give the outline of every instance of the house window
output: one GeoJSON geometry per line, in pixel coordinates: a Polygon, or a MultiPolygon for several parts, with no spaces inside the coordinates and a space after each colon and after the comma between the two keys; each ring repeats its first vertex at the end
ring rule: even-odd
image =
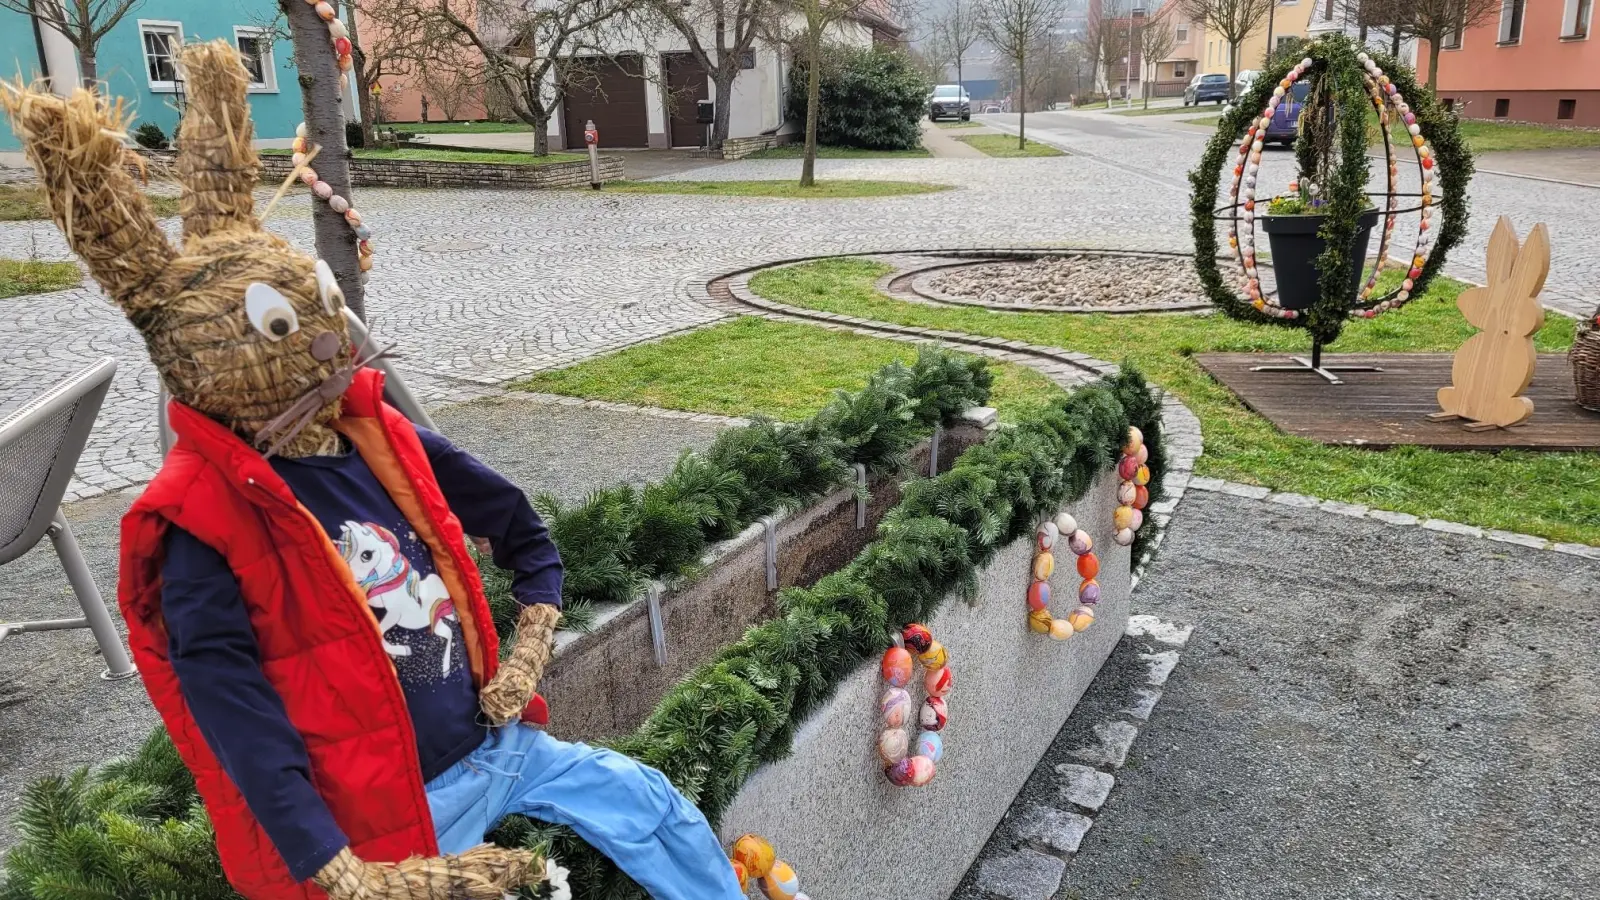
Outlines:
{"type": "Polygon", "coordinates": [[[178,75],[175,55],[182,43],[182,28],[179,22],[140,20],[139,25],[149,85],[152,90],[173,92],[177,90],[178,75]]]}
{"type": "Polygon", "coordinates": [[[254,92],[276,92],[277,88],[273,60],[273,39],[271,34],[262,28],[243,26],[234,26],[235,43],[250,78],[249,91],[254,92]]]}
{"type": "Polygon", "coordinates": [[[1510,98],[1497,98],[1495,102],[1494,118],[1506,118],[1509,116],[1510,98]]]}
{"type": "Polygon", "coordinates": [[[740,68],[744,70],[752,70],[756,68],[756,54],[754,50],[746,50],[742,52],[740,59],[740,68]]]}
{"type": "Polygon", "coordinates": [[[1186,77],[1187,75],[1186,67],[1182,64],[1175,64],[1173,70],[1173,78],[1178,79],[1186,77]]]}
{"type": "Polygon", "coordinates": [[[1499,38],[1499,44],[1519,44],[1522,34],[1523,17],[1525,8],[1525,0],[1502,0],[1501,7],[1499,38]]]}
{"type": "Polygon", "coordinates": [[[1455,106],[1455,98],[1451,97],[1442,98],[1442,105],[1447,112],[1453,111],[1455,106]]]}
{"type": "Polygon", "coordinates": [[[1461,38],[1461,30],[1458,25],[1450,31],[1442,35],[1440,46],[1442,50],[1458,50],[1462,47],[1461,38]]]}
{"type": "Polygon", "coordinates": [[[1566,0],[1563,16],[1562,35],[1563,39],[1579,39],[1587,37],[1592,14],[1592,0],[1566,0]]]}
{"type": "Polygon", "coordinates": [[[1558,99],[1557,120],[1571,120],[1575,118],[1575,111],[1576,99],[1558,99]]]}
{"type": "Polygon", "coordinates": [[[1324,0],[1322,15],[1322,19],[1325,21],[1332,21],[1333,17],[1333,12],[1334,0],[1324,0]]]}
{"type": "Polygon", "coordinates": [[[1186,43],[1189,39],[1187,25],[1176,27],[1176,43],[1186,43]]]}

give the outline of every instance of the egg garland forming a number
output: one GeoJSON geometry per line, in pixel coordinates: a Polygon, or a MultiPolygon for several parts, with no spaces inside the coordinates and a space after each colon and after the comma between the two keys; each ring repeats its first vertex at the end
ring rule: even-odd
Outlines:
{"type": "Polygon", "coordinates": [[[735,841],[731,854],[731,862],[741,890],[747,891],[751,881],[755,880],[764,896],[770,900],[811,900],[799,888],[797,875],[791,865],[776,857],[774,847],[764,838],[755,834],[745,834],[735,841]]]}
{"type": "Polygon", "coordinates": [[[1115,542],[1122,546],[1130,546],[1143,522],[1143,511],[1149,502],[1149,491],[1147,485],[1152,475],[1147,464],[1148,450],[1144,443],[1142,432],[1136,427],[1130,427],[1117,468],[1120,481],[1117,494],[1118,506],[1114,513],[1115,542]]]}
{"type": "Polygon", "coordinates": [[[1029,626],[1032,631],[1063,641],[1093,625],[1094,613],[1092,607],[1100,600],[1099,563],[1093,551],[1093,541],[1070,514],[1062,512],[1053,520],[1041,524],[1036,533],[1036,552],[1032,569],[1033,582],[1028,590],[1029,626]],[[1051,590],[1049,581],[1055,566],[1053,547],[1064,535],[1077,560],[1076,567],[1081,580],[1078,592],[1079,606],[1065,618],[1054,618],[1050,611],[1051,590]]]}
{"type": "Polygon", "coordinates": [[[880,704],[884,727],[878,738],[877,751],[886,768],[885,773],[889,781],[897,786],[919,787],[931,782],[943,753],[941,732],[949,720],[946,697],[953,687],[953,675],[945,648],[924,625],[914,623],[906,626],[896,644],[886,650],[881,663],[881,674],[887,685],[880,704]],[[922,730],[917,735],[915,753],[911,753],[906,728],[912,716],[912,698],[907,688],[913,676],[913,654],[926,670],[923,682],[927,696],[920,710],[918,720],[922,730]]]}

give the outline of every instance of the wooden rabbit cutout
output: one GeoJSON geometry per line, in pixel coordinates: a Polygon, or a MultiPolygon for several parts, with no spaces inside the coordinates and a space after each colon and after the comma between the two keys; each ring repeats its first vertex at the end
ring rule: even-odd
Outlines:
{"type": "Polygon", "coordinates": [[[1513,426],[1525,420],[1533,413],[1534,403],[1521,395],[1532,380],[1536,361],[1533,336],[1544,324],[1545,311],[1537,298],[1549,271],[1549,243],[1546,225],[1537,223],[1521,248],[1509,218],[1501,217],[1491,235],[1487,256],[1487,285],[1462,291],[1456,303],[1468,322],[1481,330],[1467,340],[1455,356],[1452,368],[1452,386],[1439,389],[1437,398],[1443,412],[1429,418],[1444,419],[1457,417],[1469,420],[1468,430],[1513,426]]]}

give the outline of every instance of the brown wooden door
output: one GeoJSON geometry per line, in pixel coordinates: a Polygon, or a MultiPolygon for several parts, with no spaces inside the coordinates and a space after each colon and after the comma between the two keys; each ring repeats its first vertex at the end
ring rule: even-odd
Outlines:
{"type": "Polygon", "coordinates": [[[580,57],[564,63],[563,70],[567,83],[563,106],[567,149],[583,149],[585,121],[593,120],[599,132],[599,148],[640,148],[648,146],[648,123],[645,102],[646,83],[643,77],[643,57],[633,54],[610,57],[580,57]]]}
{"type": "Polygon", "coordinates": [[[698,147],[704,144],[708,126],[697,122],[697,102],[710,98],[707,72],[691,52],[663,54],[663,68],[665,77],[669,140],[672,147],[698,147]]]}

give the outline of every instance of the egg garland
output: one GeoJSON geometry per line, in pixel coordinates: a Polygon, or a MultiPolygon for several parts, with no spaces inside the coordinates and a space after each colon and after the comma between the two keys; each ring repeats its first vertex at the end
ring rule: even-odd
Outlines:
{"type": "Polygon", "coordinates": [[[1414,74],[1378,51],[1367,51],[1343,34],[1328,34],[1309,43],[1303,58],[1274,65],[1225,113],[1194,174],[1191,207],[1196,272],[1209,300],[1226,314],[1241,321],[1304,328],[1323,347],[1335,341],[1347,321],[1374,317],[1421,295],[1465,233],[1471,161],[1454,119],[1426,89],[1419,87],[1414,74]],[[1267,198],[1259,197],[1264,127],[1278,107],[1292,99],[1292,88],[1310,78],[1318,96],[1341,109],[1373,108],[1397,127],[1403,125],[1415,155],[1421,190],[1415,195],[1399,194],[1400,157],[1383,129],[1387,188],[1376,212],[1362,198],[1367,194],[1366,115],[1337,116],[1333,158],[1319,169],[1318,149],[1301,140],[1295,150],[1303,173],[1291,182],[1324,217],[1320,232],[1334,253],[1351,246],[1364,214],[1384,217],[1378,243],[1382,268],[1393,269],[1396,255],[1405,277],[1387,293],[1378,293],[1372,272],[1354,288],[1329,281],[1308,310],[1288,310],[1263,292],[1257,270],[1255,226],[1267,198]],[[1419,212],[1417,239],[1404,250],[1394,248],[1394,230],[1402,213],[1419,212]],[[1399,209],[1409,195],[1422,202],[1399,209]]]}
{"type": "MultiPolygon", "coordinates": [[[[310,164],[314,152],[308,141],[308,126],[303,122],[298,124],[292,146],[292,160],[300,181],[308,187],[316,197],[326,202],[333,211],[341,215],[356,236],[358,266],[363,282],[367,280],[372,264],[373,251],[370,228],[364,224],[361,214],[351,205],[347,198],[337,195],[329,184],[321,180],[310,164]]],[[[348,92],[348,73],[353,65],[353,48],[347,29],[328,0],[306,0],[307,4],[313,7],[319,18],[327,24],[337,61],[341,94],[348,92]]]]}
{"type": "Polygon", "coordinates": [[[1117,493],[1118,505],[1114,511],[1113,520],[1115,530],[1114,541],[1121,546],[1129,546],[1134,542],[1136,533],[1143,524],[1144,509],[1149,504],[1149,490],[1147,486],[1152,475],[1147,464],[1149,452],[1139,428],[1130,426],[1125,444],[1122,448],[1117,470],[1120,481],[1117,493]]]}
{"type": "Polygon", "coordinates": [[[902,787],[921,787],[932,781],[943,753],[942,732],[948,721],[947,696],[953,688],[953,672],[948,663],[948,653],[925,626],[914,623],[906,626],[894,644],[886,650],[880,664],[880,672],[886,686],[879,705],[883,728],[877,740],[877,752],[885,767],[885,775],[892,784],[902,787]],[[923,686],[927,697],[915,717],[921,729],[912,745],[907,727],[912,719],[913,701],[908,687],[914,675],[914,660],[924,667],[923,686]]]}
{"type": "Polygon", "coordinates": [[[771,843],[761,836],[752,833],[743,835],[734,842],[730,860],[741,891],[747,892],[751,883],[755,883],[767,900],[811,900],[799,887],[797,875],[790,864],[778,858],[771,843]]]}
{"type": "Polygon", "coordinates": [[[1052,520],[1041,524],[1036,532],[1036,552],[1032,568],[1033,581],[1027,593],[1029,629],[1036,633],[1047,634],[1057,641],[1063,641],[1091,626],[1095,617],[1092,607],[1100,600],[1100,587],[1096,578],[1099,572],[1099,562],[1093,551],[1093,541],[1070,514],[1062,511],[1052,520]],[[1069,548],[1077,558],[1076,568],[1081,580],[1078,590],[1079,605],[1065,618],[1054,618],[1050,611],[1051,589],[1049,581],[1055,567],[1053,549],[1064,534],[1069,548]]]}

